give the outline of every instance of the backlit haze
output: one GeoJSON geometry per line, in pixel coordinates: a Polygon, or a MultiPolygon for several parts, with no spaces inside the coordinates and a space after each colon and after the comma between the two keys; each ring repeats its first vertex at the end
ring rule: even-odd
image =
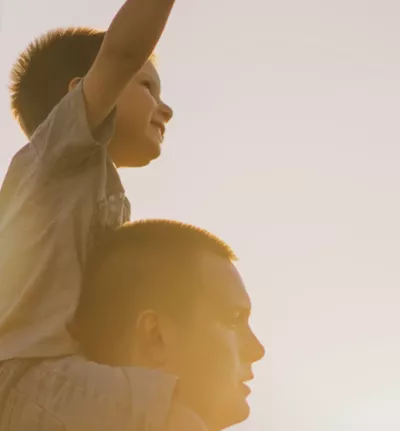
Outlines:
{"type": "MultiPolygon", "coordinates": [[[[163,157],[146,169],[122,171],[122,177],[133,207],[133,218],[156,217],[177,219],[204,227],[226,240],[240,257],[239,266],[253,300],[253,327],[268,349],[267,358],[255,367],[256,379],[250,399],[252,414],[249,420],[233,429],[240,431],[398,431],[400,427],[400,30],[400,2],[396,0],[275,0],[179,0],[157,51],[165,101],[175,109],[175,117],[168,128],[163,157]]],[[[105,29],[122,2],[114,0],[3,0],[1,33],[0,92],[0,180],[14,152],[26,142],[10,114],[7,90],[8,74],[14,60],[31,39],[53,27],[82,25],[105,29]]]]}

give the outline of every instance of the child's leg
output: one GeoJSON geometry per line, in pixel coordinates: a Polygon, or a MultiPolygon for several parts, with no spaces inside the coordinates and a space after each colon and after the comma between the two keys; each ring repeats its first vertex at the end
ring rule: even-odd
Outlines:
{"type": "Polygon", "coordinates": [[[87,361],[77,355],[63,358],[39,361],[28,359],[16,359],[0,364],[0,431],[63,431],[67,430],[80,431],[94,430],[99,431],[148,431],[164,430],[177,379],[154,370],[129,367],[123,368],[111,367],[87,361]]]}

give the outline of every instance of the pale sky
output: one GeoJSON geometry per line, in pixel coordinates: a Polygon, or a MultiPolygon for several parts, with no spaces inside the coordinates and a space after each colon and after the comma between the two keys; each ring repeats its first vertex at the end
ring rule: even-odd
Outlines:
{"type": "MultiPolygon", "coordinates": [[[[400,55],[400,2],[396,0],[278,0],[179,0],[158,50],[165,100],[175,109],[175,118],[168,129],[163,157],[149,168],[121,172],[133,209],[133,218],[156,217],[179,219],[207,228],[229,242],[241,259],[240,268],[254,302],[254,328],[268,349],[268,357],[255,368],[257,379],[253,386],[252,417],[235,431],[398,431],[400,427],[400,223],[400,55]]],[[[16,57],[32,38],[56,26],[83,25],[105,29],[122,2],[90,0],[5,0],[1,37],[0,88],[0,115],[2,138],[0,149],[0,178],[4,174],[12,154],[26,142],[9,112],[7,87],[9,69],[16,57]]]]}

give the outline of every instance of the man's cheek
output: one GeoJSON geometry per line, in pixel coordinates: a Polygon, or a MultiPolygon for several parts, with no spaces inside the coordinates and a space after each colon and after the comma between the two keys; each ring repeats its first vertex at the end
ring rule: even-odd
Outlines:
{"type": "Polygon", "coordinates": [[[226,325],[218,324],[215,329],[208,339],[208,347],[213,357],[215,362],[219,361],[228,366],[233,363],[237,362],[239,357],[238,352],[238,339],[237,335],[235,331],[225,326],[226,325]]]}

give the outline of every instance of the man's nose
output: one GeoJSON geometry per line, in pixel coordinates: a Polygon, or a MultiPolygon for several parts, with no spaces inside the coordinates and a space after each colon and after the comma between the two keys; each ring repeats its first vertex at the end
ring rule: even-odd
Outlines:
{"type": "Polygon", "coordinates": [[[259,361],[265,356],[266,352],[265,348],[258,338],[250,328],[246,342],[245,351],[246,360],[253,363],[259,361]]]}

